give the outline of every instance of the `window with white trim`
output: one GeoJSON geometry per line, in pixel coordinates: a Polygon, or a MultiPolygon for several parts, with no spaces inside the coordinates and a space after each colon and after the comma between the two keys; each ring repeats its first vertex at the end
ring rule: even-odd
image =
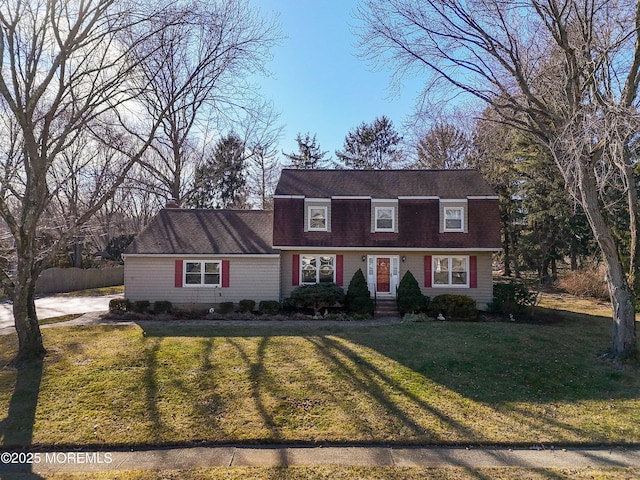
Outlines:
{"type": "Polygon", "coordinates": [[[444,207],[444,232],[464,232],[464,207],[444,207]]]}
{"type": "Polygon", "coordinates": [[[328,210],[326,206],[308,206],[308,231],[327,231],[327,212],[328,210]]]}
{"type": "Polygon", "coordinates": [[[375,231],[388,232],[395,232],[395,207],[375,207],[375,231]]]}
{"type": "Polygon", "coordinates": [[[468,269],[469,263],[469,257],[465,256],[433,256],[432,283],[434,287],[469,287],[469,273],[468,269]]]}
{"type": "Polygon", "coordinates": [[[335,283],[335,256],[331,255],[300,255],[300,266],[301,270],[300,275],[300,283],[303,284],[330,283],[335,283]]]}
{"type": "Polygon", "coordinates": [[[198,261],[184,260],[183,277],[183,285],[186,287],[221,287],[222,271],[222,262],[218,260],[212,261],[208,260],[198,261]]]}

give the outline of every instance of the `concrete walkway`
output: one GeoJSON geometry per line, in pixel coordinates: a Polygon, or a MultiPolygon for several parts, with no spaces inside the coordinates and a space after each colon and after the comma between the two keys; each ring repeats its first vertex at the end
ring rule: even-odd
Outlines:
{"type": "MultiPolygon", "coordinates": [[[[0,472],[21,472],[28,471],[45,473],[60,472],[88,472],[112,470],[168,470],[223,466],[258,466],[265,467],[288,466],[315,466],[319,465],[350,466],[442,467],[453,466],[470,468],[497,467],[554,468],[621,467],[631,467],[640,468],[640,447],[539,449],[424,447],[348,446],[222,446],[214,447],[171,448],[134,451],[69,451],[33,453],[32,464],[0,462],[0,472]]],[[[0,458],[8,459],[7,452],[2,452],[0,458]]]]}

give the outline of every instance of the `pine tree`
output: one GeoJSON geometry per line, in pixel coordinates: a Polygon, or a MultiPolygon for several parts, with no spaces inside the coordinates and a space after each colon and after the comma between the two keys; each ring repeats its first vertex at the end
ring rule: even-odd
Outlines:
{"type": "Polygon", "coordinates": [[[402,138],[395,129],[390,119],[384,116],[376,118],[372,124],[362,123],[354,130],[350,131],[345,138],[343,151],[336,151],[336,155],[344,168],[357,169],[388,169],[400,167],[403,153],[399,147],[402,138]]]}
{"type": "Polygon", "coordinates": [[[242,208],[246,206],[246,195],[245,188],[246,184],[245,163],[246,157],[244,144],[238,136],[232,133],[223,138],[217,143],[212,157],[197,168],[195,173],[193,194],[188,198],[187,205],[194,208],[242,208]]]}
{"type": "Polygon", "coordinates": [[[286,168],[303,169],[317,169],[327,167],[327,162],[324,158],[328,152],[326,151],[322,152],[317,142],[315,133],[312,138],[308,132],[304,138],[299,132],[296,138],[299,150],[298,153],[294,152],[289,154],[283,153],[290,161],[289,165],[285,165],[286,168]]]}

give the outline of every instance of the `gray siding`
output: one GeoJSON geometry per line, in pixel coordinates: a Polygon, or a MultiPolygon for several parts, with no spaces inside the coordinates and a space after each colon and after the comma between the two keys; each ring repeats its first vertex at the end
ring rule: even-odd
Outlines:
{"type": "MultiPolygon", "coordinates": [[[[179,288],[175,287],[175,257],[141,257],[127,256],[125,260],[125,297],[133,301],[142,300],[154,301],[166,300],[183,307],[205,308],[227,301],[237,302],[244,299],[249,299],[258,302],[264,300],[276,300],[280,299],[279,286],[279,259],[275,257],[218,257],[214,259],[229,260],[229,288],[185,287],[179,288]]],[[[199,260],[212,258],[184,257],[179,260],[199,260]]]]}

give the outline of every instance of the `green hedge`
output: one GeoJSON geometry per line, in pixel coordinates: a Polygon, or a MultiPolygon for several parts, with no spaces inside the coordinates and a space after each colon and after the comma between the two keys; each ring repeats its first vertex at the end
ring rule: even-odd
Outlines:
{"type": "Polygon", "coordinates": [[[298,308],[312,308],[316,314],[323,308],[329,308],[343,303],[345,296],[343,289],[339,286],[332,283],[326,284],[317,284],[300,286],[293,290],[290,297],[290,302],[298,308]]]}
{"type": "Polygon", "coordinates": [[[431,316],[436,317],[440,314],[444,316],[445,320],[468,321],[477,320],[478,313],[475,300],[467,296],[463,295],[443,294],[433,298],[429,304],[428,308],[428,312],[431,316]]]}

